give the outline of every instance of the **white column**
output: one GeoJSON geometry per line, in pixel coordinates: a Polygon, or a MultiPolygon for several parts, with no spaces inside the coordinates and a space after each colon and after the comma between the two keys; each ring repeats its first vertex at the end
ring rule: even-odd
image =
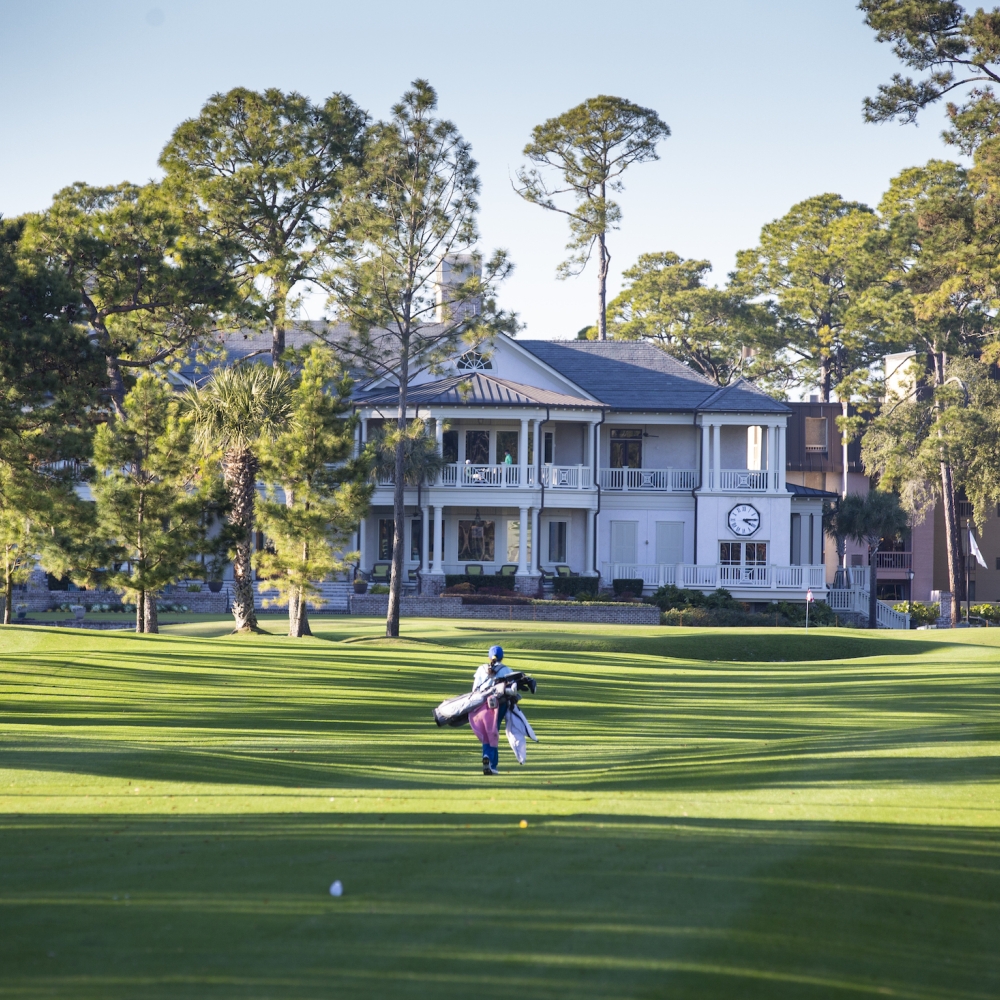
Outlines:
{"type": "Polygon", "coordinates": [[[596,510],[588,509],[586,512],[586,549],[584,563],[584,569],[585,573],[591,573],[596,569],[595,550],[596,510]]]}
{"type": "Polygon", "coordinates": [[[594,447],[595,425],[593,421],[588,424],[587,445],[587,449],[584,458],[583,465],[591,470],[592,480],[592,485],[596,485],[596,471],[594,467],[594,447]]]}
{"type": "Polygon", "coordinates": [[[777,443],[776,424],[767,424],[767,454],[766,469],[768,474],[767,485],[768,492],[777,490],[777,468],[775,450],[777,443]]]}
{"type": "Polygon", "coordinates": [[[710,469],[710,451],[709,446],[710,426],[702,422],[701,429],[702,458],[701,463],[701,489],[708,489],[711,480],[710,469]]]}
{"type": "Polygon", "coordinates": [[[713,489],[717,491],[721,489],[721,428],[719,424],[712,424],[713,446],[713,489]]]}
{"type": "MultiPolygon", "coordinates": [[[[518,565],[517,571],[518,575],[526,575],[530,570],[528,563],[527,549],[529,525],[529,508],[521,506],[519,510],[519,532],[518,565]]],[[[526,437],[526,431],[522,430],[522,434],[526,437]]]]}
{"type": "Polygon", "coordinates": [[[776,439],[776,449],[778,480],[778,492],[782,493],[786,492],[786,429],[778,424],[775,429],[776,439]]]}
{"type": "MultiPolygon", "coordinates": [[[[518,482],[522,489],[528,485],[528,417],[521,417],[521,440],[517,447],[517,462],[518,482]]],[[[522,511],[522,516],[521,525],[525,524],[522,511]]],[[[521,528],[521,533],[524,534],[525,529],[521,528]]],[[[522,558],[521,563],[525,562],[522,558]]]]}
{"type": "Polygon", "coordinates": [[[430,561],[429,546],[429,506],[425,503],[422,510],[422,534],[421,557],[421,573],[425,574],[429,572],[430,561]]]}
{"type": "Polygon", "coordinates": [[[540,561],[540,554],[541,542],[539,536],[539,510],[536,506],[530,509],[531,531],[531,539],[532,543],[531,548],[530,571],[533,576],[537,574],[540,561]]]}
{"type": "Polygon", "coordinates": [[[443,507],[437,504],[434,508],[434,550],[432,572],[435,574],[443,574],[443,507]]]}
{"type": "MultiPolygon", "coordinates": [[[[438,416],[434,418],[435,420],[435,440],[438,453],[443,457],[443,435],[444,431],[442,418],[438,416]]],[[[440,483],[441,474],[439,473],[436,480],[440,483]]]]}
{"type": "Polygon", "coordinates": [[[359,561],[359,571],[367,571],[366,548],[366,517],[359,522],[358,535],[358,546],[360,554],[359,561]]]}

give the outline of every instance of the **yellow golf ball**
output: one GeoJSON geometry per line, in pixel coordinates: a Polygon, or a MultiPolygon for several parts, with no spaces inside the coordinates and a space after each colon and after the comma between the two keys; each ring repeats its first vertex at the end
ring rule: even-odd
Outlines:
{"type": "Polygon", "coordinates": [[[520,828],[524,829],[527,828],[528,824],[526,820],[522,819],[519,824],[520,828]]]}

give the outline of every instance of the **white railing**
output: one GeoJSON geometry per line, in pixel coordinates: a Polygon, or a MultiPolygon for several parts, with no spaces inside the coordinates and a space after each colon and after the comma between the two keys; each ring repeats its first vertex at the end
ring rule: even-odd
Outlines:
{"type": "Polygon", "coordinates": [[[761,470],[721,470],[720,474],[721,478],[720,488],[724,490],[763,492],[768,490],[771,473],[761,470]]]}
{"type": "MultiPolygon", "coordinates": [[[[646,587],[654,588],[670,584],[692,589],[712,590],[722,587],[728,589],[749,589],[795,590],[805,594],[806,589],[812,589],[819,597],[825,590],[825,566],[745,566],[678,564],[637,564],[604,562],[602,566],[602,577],[607,581],[615,579],[642,579],[646,587]]],[[[845,594],[849,591],[830,591],[831,594],[845,594]]]]}
{"type": "Polygon", "coordinates": [[[676,566],[672,564],[637,564],[603,563],[602,575],[606,581],[617,579],[642,579],[645,587],[655,588],[676,583],[676,566]]]}
{"type": "Polygon", "coordinates": [[[877,568],[882,569],[907,570],[911,568],[912,562],[912,552],[886,551],[884,552],[880,551],[875,553],[876,563],[877,568]]]}
{"type": "Polygon", "coordinates": [[[600,470],[600,484],[602,489],[613,491],[649,491],[672,492],[690,491],[698,485],[697,470],[666,468],[662,469],[614,468],[600,470]]]}
{"type": "Polygon", "coordinates": [[[571,466],[543,465],[541,471],[541,484],[547,488],[556,489],[589,489],[592,485],[592,471],[590,467],[581,465],[571,466]]]}
{"type": "MultiPolygon", "coordinates": [[[[849,612],[861,614],[867,619],[869,614],[869,590],[854,586],[850,588],[832,589],[828,592],[827,602],[834,612],[849,612]]],[[[910,625],[910,615],[898,612],[885,602],[878,600],[876,604],[876,623],[878,627],[884,628],[909,630],[910,625]]]]}

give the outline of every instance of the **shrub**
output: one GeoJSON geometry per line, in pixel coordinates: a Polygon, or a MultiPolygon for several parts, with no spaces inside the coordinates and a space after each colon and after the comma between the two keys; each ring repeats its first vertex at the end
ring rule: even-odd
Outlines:
{"type": "Polygon", "coordinates": [[[471,577],[466,574],[445,574],[446,589],[465,583],[470,583],[476,592],[485,589],[511,591],[515,589],[515,580],[513,576],[502,576],[495,574],[471,577]]]}
{"type": "Polygon", "coordinates": [[[574,596],[576,601],[581,602],[594,602],[600,600],[595,590],[580,590],[574,596]]]}
{"type": "Polygon", "coordinates": [[[390,587],[385,584],[374,584],[368,588],[368,593],[376,595],[387,594],[390,592],[390,587]]]}
{"type": "Polygon", "coordinates": [[[971,615],[986,619],[992,623],[1000,622],[1000,606],[989,604],[981,604],[971,606],[970,611],[971,615]]]}
{"type": "Polygon", "coordinates": [[[555,594],[567,597],[574,597],[581,592],[595,593],[599,582],[596,577],[577,576],[571,577],[556,576],[553,581],[553,589],[555,594]]]}
{"type": "MultiPolygon", "coordinates": [[[[940,603],[912,603],[902,602],[894,605],[894,610],[903,613],[910,613],[911,628],[919,625],[934,624],[940,615],[940,603]]],[[[973,613],[978,613],[977,608],[973,608],[973,613]]]]}
{"type": "Polygon", "coordinates": [[[440,593],[444,596],[461,596],[475,593],[477,588],[470,582],[465,581],[444,588],[440,593]]]}
{"type": "Polygon", "coordinates": [[[639,578],[632,579],[626,578],[612,580],[612,587],[615,594],[619,596],[628,593],[633,596],[641,596],[644,588],[644,581],[639,578]]]}
{"type": "Polygon", "coordinates": [[[712,609],[725,609],[737,611],[745,611],[745,605],[734,599],[729,591],[721,588],[707,595],[699,591],[678,588],[671,583],[660,588],[646,601],[659,607],[664,612],[676,609],[703,608],[712,609]]]}
{"type": "Polygon", "coordinates": [[[187,591],[191,593],[200,593],[203,587],[199,584],[195,583],[196,584],[189,584],[187,587],[187,591]]]}
{"type": "MultiPolygon", "coordinates": [[[[786,624],[794,626],[804,625],[806,619],[805,602],[800,603],[783,601],[770,603],[764,613],[773,619],[776,615],[786,620],[778,622],[779,626],[786,624]]],[[[825,601],[815,601],[809,609],[809,625],[824,626],[832,626],[836,624],[838,619],[834,612],[825,601]]]]}
{"type": "Polygon", "coordinates": [[[502,606],[531,604],[531,599],[522,595],[508,592],[503,592],[491,594],[480,592],[462,595],[462,605],[491,605],[502,606]]]}

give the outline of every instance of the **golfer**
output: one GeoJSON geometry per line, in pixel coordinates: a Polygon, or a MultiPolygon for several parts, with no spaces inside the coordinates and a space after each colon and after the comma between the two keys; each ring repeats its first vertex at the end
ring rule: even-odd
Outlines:
{"type": "MultiPolygon", "coordinates": [[[[482,743],[482,759],[484,775],[498,775],[498,749],[499,728],[507,712],[506,699],[494,704],[483,705],[484,711],[476,713],[475,717],[470,715],[470,724],[482,743]]],[[[488,652],[488,661],[480,666],[475,672],[472,691],[475,691],[493,686],[497,680],[514,672],[503,663],[504,650],[498,645],[493,645],[488,652]]]]}

